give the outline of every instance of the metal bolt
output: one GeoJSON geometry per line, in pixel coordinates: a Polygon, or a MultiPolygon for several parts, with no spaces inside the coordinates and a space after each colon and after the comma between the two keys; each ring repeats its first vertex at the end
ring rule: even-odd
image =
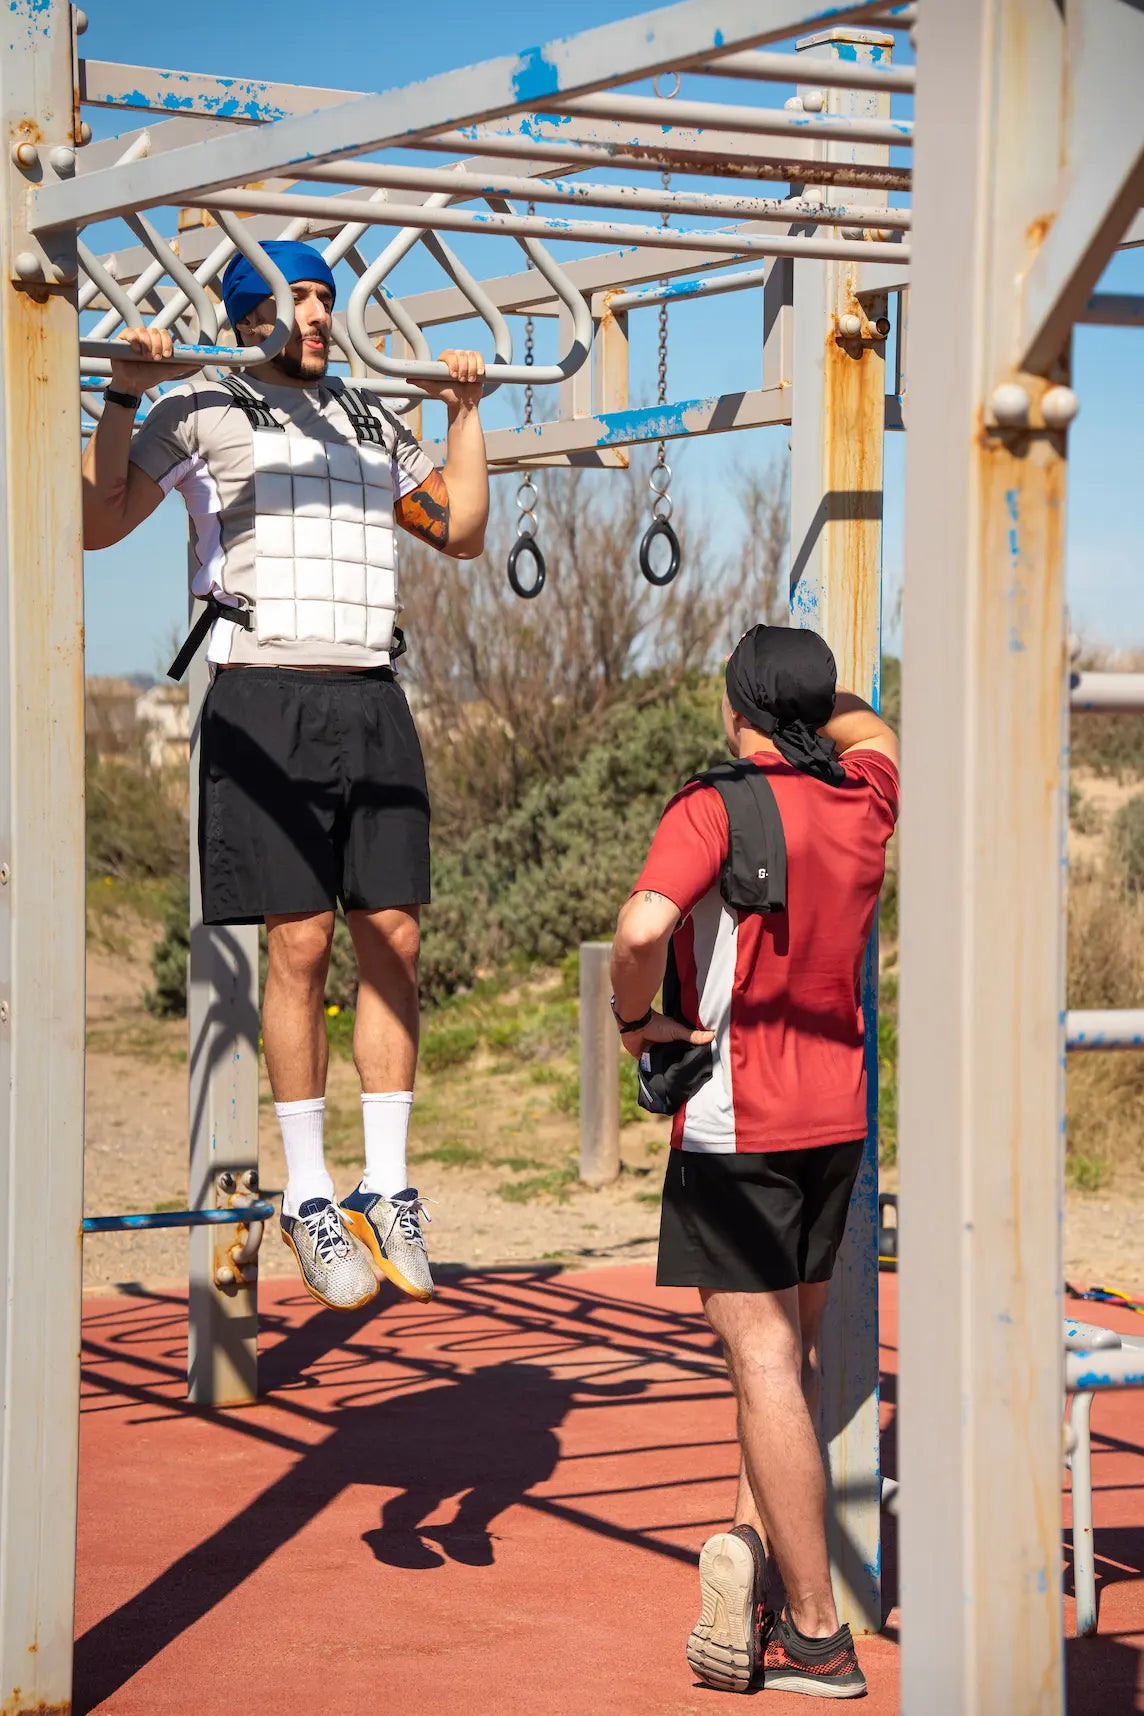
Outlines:
{"type": "Polygon", "coordinates": [[[246,1190],[253,1192],[257,1191],[259,1186],[259,1175],[257,1169],[249,1169],[243,1173],[243,1183],[246,1190]]]}
{"type": "Polygon", "coordinates": [[[7,1001],[2,1001],[0,1004],[0,1024],[7,1023],[10,1015],[9,1009],[9,1005],[7,1001]]]}
{"type": "Polygon", "coordinates": [[[1079,410],[1079,399],[1071,388],[1061,385],[1056,385],[1048,389],[1042,399],[1042,413],[1045,424],[1051,429],[1064,429],[1072,422],[1079,410]]]}
{"type": "Polygon", "coordinates": [[[891,330],[891,323],[889,318],[885,317],[878,317],[874,324],[875,331],[880,338],[887,338],[891,330]]]}
{"type": "Polygon", "coordinates": [[[83,120],[79,125],[77,141],[80,146],[85,146],[91,142],[93,134],[90,124],[83,120]]]}
{"type": "Polygon", "coordinates": [[[863,329],[862,317],[851,312],[840,316],[839,321],[839,332],[842,337],[849,339],[856,339],[861,337],[863,329]]]}
{"type": "Polygon", "coordinates": [[[216,1269],[215,1280],[216,1285],[220,1287],[228,1287],[235,1284],[236,1276],[233,1267],[223,1266],[216,1269]]]}
{"type": "Polygon", "coordinates": [[[866,237],[866,229],[859,227],[844,227],[840,229],[842,237],[849,240],[864,240],[866,237]]]}
{"type": "Polygon", "coordinates": [[[74,11],[74,29],[77,37],[85,33],[88,27],[89,21],[85,12],[77,8],[74,11]]]}
{"type": "Polygon", "coordinates": [[[868,228],[863,235],[869,242],[892,242],[895,236],[895,229],[879,229],[868,228]]]}
{"type": "Polygon", "coordinates": [[[24,169],[32,169],[38,162],[38,152],[35,145],[27,141],[12,144],[11,155],[13,163],[18,167],[24,169]]]}
{"type": "Polygon", "coordinates": [[[28,281],[42,278],[42,270],[40,260],[36,253],[29,251],[22,251],[15,257],[13,265],[15,276],[21,280],[28,281]]]}
{"type": "Polygon", "coordinates": [[[815,113],[823,111],[826,105],[826,100],[824,92],[820,90],[811,90],[804,93],[801,99],[804,111],[815,113]]]}
{"type": "Polygon", "coordinates": [[[76,166],[75,150],[67,146],[58,146],[51,150],[49,156],[50,165],[59,177],[64,178],[74,175],[76,166]]]}
{"type": "Polygon", "coordinates": [[[990,407],[998,423],[1005,427],[1023,427],[1028,419],[1030,401],[1028,393],[1024,387],[1015,383],[1001,385],[995,389],[990,401],[990,407]]]}
{"type": "Polygon", "coordinates": [[[52,264],[57,284],[69,285],[74,284],[78,277],[78,270],[75,260],[69,257],[52,258],[52,264]]]}
{"type": "Polygon", "coordinates": [[[219,1173],[216,1178],[216,1185],[219,1190],[228,1194],[234,1192],[236,1183],[234,1176],[230,1171],[224,1170],[219,1173]]]}
{"type": "Polygon", "coordinates": [[[784,109],[791,111],[803,111],[803,102],[800,96],[796,95],[784,101],[784,109]]]}

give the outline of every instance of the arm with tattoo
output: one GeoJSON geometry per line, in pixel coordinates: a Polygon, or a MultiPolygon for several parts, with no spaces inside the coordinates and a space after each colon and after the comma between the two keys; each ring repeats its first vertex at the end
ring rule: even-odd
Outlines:
{"type": "Polygon", "coordinates": [[[448,491],[444,477],[435,469],[419,488],[401,498],[397,503],[395,513],[397,520],[407,531],[440,550],[448,551],[450,528],[450,508],[448,491]]]}

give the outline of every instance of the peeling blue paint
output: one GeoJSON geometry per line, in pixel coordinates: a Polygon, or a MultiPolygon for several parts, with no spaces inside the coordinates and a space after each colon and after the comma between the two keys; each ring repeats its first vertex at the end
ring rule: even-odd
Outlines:
{"type": "Polygon", "coordinates": [[[554,64],[545,57],[545,48],[538,46],[524,50],[518,57],[517,66],[513,73],[512,80],[514,99],[530,103],[559,91],[559,74],[554,64]]]}

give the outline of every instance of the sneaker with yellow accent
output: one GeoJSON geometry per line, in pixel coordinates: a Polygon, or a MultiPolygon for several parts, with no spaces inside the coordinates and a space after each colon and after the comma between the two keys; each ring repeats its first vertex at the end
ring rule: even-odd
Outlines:
{"type": "Polygon", "coordinates": [[[423,1302],[432,1298],[434,1287],[420,1222],[422,1215],[427,1223],[431,1218],[416,1189],[409,1188],[389,1198],[370,1192],[361,1184],[341,1202],[341,1211],[348,1226],[372,1258],[376,1268],[406,1295],[423,1302]]]}
{"type": "Polygon", "coordinates": [[[351,1236],[336,1204],[326,1198],[312,1198],[302,1203],[296,1218],[283,1213],[281,1217],[281,1237],[295,1255],[304,1284],[313,1297],[332,1309],[353,1310],[371,1301],[377,1294],[378,1284],[366,1256],[351,1236]]]}
{"type": "Polygon", "coordinates": [[[849,1626],[844,1623],[831,1637],[810,1638],[797,1631],[787,1612],[780,1616],[768,1613],[760,1622],[761,1683],[764,1690],[780,1690],[822,1698],[856,1698],[866,1695],[867,1684],[857,1658],[849,1626]]]}

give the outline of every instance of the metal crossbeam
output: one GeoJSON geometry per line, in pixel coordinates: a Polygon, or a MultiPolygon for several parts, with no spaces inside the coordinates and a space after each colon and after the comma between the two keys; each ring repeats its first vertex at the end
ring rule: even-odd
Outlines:
{"type": "MultiPolygon", "coordinates": [[[[776,0],[723,0],[720,27],[714,27],[708,0],[683,0],[677,5],[438,76],[401,88],[324,108],[319,117],[296,115],[188,149],[46,186],[34,195],[29,228],[39,234],[165,203],[184,202],[212,190],[281,173],[298,164],[410,145],[439,131],[550,103],[557,96],[586,93],[643,77],[722,51],[752,46],[814,24],[822,16],[822,4],[776,0]],[[601,75],[601,67],[623,67],[623,71],[601,75]]],[[[831,9],[834,19],[861,15],[869,7],[843,4],[831,9]]]]}

